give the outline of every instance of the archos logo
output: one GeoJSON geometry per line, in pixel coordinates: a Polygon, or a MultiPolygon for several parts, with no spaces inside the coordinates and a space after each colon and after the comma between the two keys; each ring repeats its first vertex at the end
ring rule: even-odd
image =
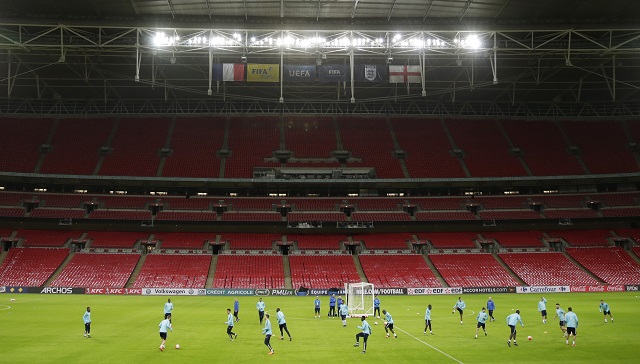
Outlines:
{"type": "Polygon", "coordinates": [[[71,294],[73,293],[73,289],[69,287],[46,287],[42,289],[40,293],[49,294],[71,294]]]}

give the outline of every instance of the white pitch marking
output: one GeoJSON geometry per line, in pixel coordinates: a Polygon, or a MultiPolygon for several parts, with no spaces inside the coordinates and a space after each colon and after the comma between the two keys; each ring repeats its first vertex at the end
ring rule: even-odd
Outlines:
{"type": "Polygon", "coordinates": [[[460,364],[464,363],[459,360],[439,349],[422,340],[406,331],[396,326],[395,328],[409,336],[418,341],[438,352],[447,357],[460,364]]]}

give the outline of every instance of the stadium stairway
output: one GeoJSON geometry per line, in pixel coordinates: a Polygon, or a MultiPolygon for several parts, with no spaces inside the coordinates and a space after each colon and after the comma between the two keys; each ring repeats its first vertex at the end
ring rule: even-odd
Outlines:
{"type": "MultiPolygon", "coordinates": [[[[459,149],[455,142],[451,133],[447,126],[445,121],[443,119],[439,119],[445,134],[451,145],[453,150],[459,149]]],[[[470,178],[471,174],[464,160],[464,158],[457,158],[460,164],[460,165],[464,172],[466,177],[470,178]]],[[[448,287],[448,285],[443,285],[443,287],[448,287]]],[[[444,279],[441,280],[444,281],[444,279]]]]}
{"type": "Polygon", "coordinates": [[[498,255],[495,251],[492,255],[494,258],[505,270],[507,272],[521,285],[523,286],[527,286],[528,284],[521,279],[498,255]]]}
{"type": "Polygon", "coordinates": [[[142,254],[138,262],[131,275],[127,281],[125,285],[125,288],[130,288],[132,287],[140,272],[146,260],[147,256],[146,254],[142,254]]]}
{"type": "Polygon", "coordinates": [[[212,257],[206,282],[205,284],[205,288],[212,288],[213,283],[216,269],[217,266],[218,256],[219,255],[215,254],[212,257]]]}
{"type": "Polygon", "coordinates": [[[438,270],[429,258],[427,254],[425,253],[426,254],[422,254],[422,256],[428,266],[440,283],[442,287],[449,287],[449,286],[442,276],[438,270]]]}
{"type": "MultiPolygon", "coordinates": [[[[176,119],[175,114],[171,119],[167,135],[163,149],[171,149],[171,141],[175,126],[176,119]]],[[[158,167],[156,175],[156,177],[162,177],[163,172],[167,157],[165,156],[161,156],[158,167]]]]}
{"type": "MultiPolygon", "coordinates": [[[[391,119],[388,115],[386,118],[386,123],[390,133],[392,141],[394,145],[394,150],[398,151],[402,149],[398,141],[394,130],[391,121],[391,119]]],[[[410,175],[404,159],[399,159],[400,166],[404,177],[406,178],[410,178],[411,176],[410,175]]]]}
{"type": "Polygon", "coordinates": [[[45,287],[49,286],[61,273],[72,259],[75,253],[72,250],[66,258],[54,272],[44,283],[42,286],[45,287]]]}
{"type": "Polygon", "coordinates": [[[291,272],[289,256],[285,255],[283,256],[283,260],[284,280],[285,288],[289,289],[293,289],[291,276],[291,272]]]}
{"type": "MultiPolygon", "coordinates": [[[[114,138],[118,129],[120,122],[120,118],[116,118],[116,120],[115,120],[111,131],[104,146],[102,147],[107,148],[111,147],[114,138]]],[[[93,175],[98,175],[106,157],[106,154],[101,154],[95,167],[93,173],[93,175]]]]}
{"type": "MultiPolygon", "coordinates": [[[[565,141],[568,149],[569,148],[575,145],[572,141],[571,141],[562,125],[559,121],[555,121],[558,130],[565,141]]],[[[588,168],[586,164],[580,155],[581,154],[575,154],[574,156],[583,170],[585,174],[589,175],[591,173],[588,168]]]]}
{"type": "MultiPolygon", "coordinates": [[[[496,120],[495,123],[497,127],[497,128],[503,136],[507,142],[512,151],[515,147],[511,139],[508,134],[505,130],[503,126],[500,122],[501,121],[496,120]]],[[[533,174],[526,162],[522,156],[523,155],[518,155],[517,157],[522,166],[526,172],[528,176],[533,176],[533,174]]]]}
{"type": "Polygon", "coordinates": [[[358,255],[352,255],[353,260],[357,271],[360,277],[361,282],[369,282],[365,274],[360,261],[358,255]]]}
{"type": "Polygon", "coordinates": [[[3,251],[1,252],[0,253],[0,265],[1,267],[2,263],[8,254],[8,251],[3,251]]]}
{"type": "Polygon", "coordinates": [[[609,284],[598,277],[589,270],[586,268],[571,256],[564,251],[560,252],[570,261],[580,269],[587,273],[588,275],[600,283],[605,284],[609,284]]]}
{"type": "MultiPolygon", "coordinates": [[[[53,137],[57,128],[59,124],[59,120],[57,118],[53,123],[46,141],[45,144],[49,146],[52,145],[53,137]]],[[[47,155],[47,152],[41,152],[34,168],[34,173],[39,173],[42,165],[47,155]]]]}

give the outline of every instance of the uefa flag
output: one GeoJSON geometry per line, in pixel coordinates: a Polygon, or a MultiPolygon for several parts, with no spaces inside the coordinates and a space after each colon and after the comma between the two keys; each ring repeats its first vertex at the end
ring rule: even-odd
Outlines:
{"type": "Polygon", "coordinates": [[[421,83],[421,73],[420,66],[416,66],[406,65],[402,66],[398,65],[389,65],[389,83],[421,83]]]}
{"type": "Polygon", "coordinates": [[[213,64],[213,80],[218,81],[244,81],[245,68],[244,64],[225,63],[223,64],[213,64]]]}

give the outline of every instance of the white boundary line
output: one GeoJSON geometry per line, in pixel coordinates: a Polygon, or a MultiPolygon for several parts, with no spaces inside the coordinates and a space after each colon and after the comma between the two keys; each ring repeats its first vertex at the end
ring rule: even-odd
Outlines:
{"type": "Polygon", "coordinates": [[[420,342],[438,352],[447,357],[460,364],[464,363],[457,359],[437,348],[424,341],[404,330],[398,327],[395,327],[395,328],[416,340],[420,342]]]}

